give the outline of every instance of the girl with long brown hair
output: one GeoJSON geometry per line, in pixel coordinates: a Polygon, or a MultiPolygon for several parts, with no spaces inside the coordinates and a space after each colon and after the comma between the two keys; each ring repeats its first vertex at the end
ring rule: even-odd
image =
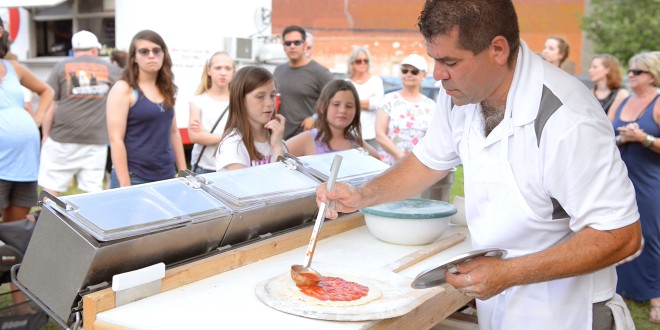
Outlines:
{"type": "Polygon", "coordinates": [[[248,66],[237,71],[229,86],[230,97],[228,121],[216,154],[216,170],[233,170],[275,162],[278,156],[283,155],[285,148],[282,138],[284,132],[285,122],[284,116],[275,113],[275,101],[276,91],[274,77],[268,70],[253,66],[248,66]]]}
{"type": "Polygon", "coordinates": [[[174,107],[177,88],[173,82],[172,61],[167,47],[161,36],[150,30],[144,30],[137,33],[131,42],[128,54],[128,60],[121,79],[115,83],[109,93],[106,108],[113,166],[111,177],[111,187],[114,188],[174,178],[176,169],[181,170],[187,168],[181,137],[176,122],[174,107]]]}
{"type": "Polygon", "coordinates": [[[363,140],[361,131],[360,100],[357,90],[350,81],[342,80],[332,80],[323,89],[316,104],[316,112],[318,119],[313,129],[301,133],[287,140],[286,144],[291,154],[298,156],[313,155],[345,150],[357,147],[365,148],[373,157],[378,158],[378,152],[363,140]]]}

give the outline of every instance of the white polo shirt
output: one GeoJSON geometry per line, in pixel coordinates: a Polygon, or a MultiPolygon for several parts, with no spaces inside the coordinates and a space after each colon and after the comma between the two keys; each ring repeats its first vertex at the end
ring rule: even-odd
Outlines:
{"type": "MultiPolygon", "coordinates": [[[[509,137],[508,160],[519,188],[527,203],[538,216],[549,220],[570,217],[568,232],[577,232],[586,227],[591,227],[597,230],[610,230],[624,227],[633,223],[639,219],[633,187],[614,141],[613,128],[592,93],[578,80],[541,59],[538,55],[531,52],[522,40],[513,83],[509,92],[507,106],[512,113],[513,135],[509,137]]],[[[413,150],[416,157],[429,168],[442,171],[462,163],[460,151],[470,148],[459,148],[462,143],[481,143],[486,145],[482,151],[497,156],[500,150],[502,130],[494,130],[488,137],[484,136],[480,105],[471,104],[452,107],[451,99],[441,86],[432,122],[426,135],[413,150]],[[476,112],[470,125],[478,129],[479,135],[464,136],[466,113],[471,111],[476,112]]],[[[610,298],[614,294],[616,275],[612,266],[598,272],[595,302],[610,298]]]]}

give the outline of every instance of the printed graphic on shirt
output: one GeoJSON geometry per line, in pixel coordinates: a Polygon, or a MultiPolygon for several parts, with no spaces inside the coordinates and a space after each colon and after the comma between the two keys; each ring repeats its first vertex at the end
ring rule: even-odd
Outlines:
{"type": "Polygon", "coordinates": [[[102,64],[90,63],[68,63],[64,65],[68,88],[68,97],[81,98],[103,98],[109,89],[109,76],[108,67],[102,64]]]}
{"type": "Polygon", "coordinates": [[[252,160],[250,164],[250,168],[251,167],[262,165],[269,164],[271,163],[271,158],[273,158],[269,156],[265,158],[267,159],[259,160],[252,160]]]}

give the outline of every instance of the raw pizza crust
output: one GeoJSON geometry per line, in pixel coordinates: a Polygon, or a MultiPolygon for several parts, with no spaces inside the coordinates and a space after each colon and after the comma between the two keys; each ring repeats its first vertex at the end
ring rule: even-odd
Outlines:
{"type": "Polygon", "coordinates": [[[286,295],[290,296],[293,299],[302,301],[308,304],[317,305],[327,307],[349,307],[363,305],[378,299],[382,297],[382,291],[377,286],[372,283],[360,278],[354,278],[346,276],[336,275],[329,275],[327,276],[338,277],[348,281],[354,282],[368,287],[368,291],[367,295],[356,300],[348,301],[325,301],[306,295],[299,289],[291,278],[284,282],[286,295]]]}

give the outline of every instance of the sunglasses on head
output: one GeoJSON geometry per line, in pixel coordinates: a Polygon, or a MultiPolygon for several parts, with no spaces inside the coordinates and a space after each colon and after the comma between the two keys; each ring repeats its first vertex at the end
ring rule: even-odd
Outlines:
{"type": "Polygon", "coordinates": [[[420,71],[419,69],[413,69],[401,68],[401,72],[404,76],[405,75],[409,72],[413,75],[418,75],[420,71]]]}
{"type": "Polygon", "coordinates": [[[368,64],[369,62],[369,60],[367,59],[357,59],[353,62],[356,64],[368,64]]]}
{"type": "Polygon", "coordinates": [[[284,41],[283,44],[288,47],[289,46],[293,45],[292,44],[296,46],[300,46],[305,41],[301,40],[296,40],[294,41],[284,41]]]}
{"type": "Polygon", "coordinates": [[[636,69],[630,69],[629,71],[628,69],[628,74],[632,74],[631,73],[635,76],[638,76],[642,74],[643,73],[651,73],[648,71],[636,69]]]}
{"type": "Polygon", "coordinates": [[[155,48],[151,49],[145,48],[141,48],[137,50],[137,53],[141,55],[142,56],[149,56],[150,52],[151,53],[155,56],[160,56],[163,52],[164,51],[160,48],[155,48]]]}

